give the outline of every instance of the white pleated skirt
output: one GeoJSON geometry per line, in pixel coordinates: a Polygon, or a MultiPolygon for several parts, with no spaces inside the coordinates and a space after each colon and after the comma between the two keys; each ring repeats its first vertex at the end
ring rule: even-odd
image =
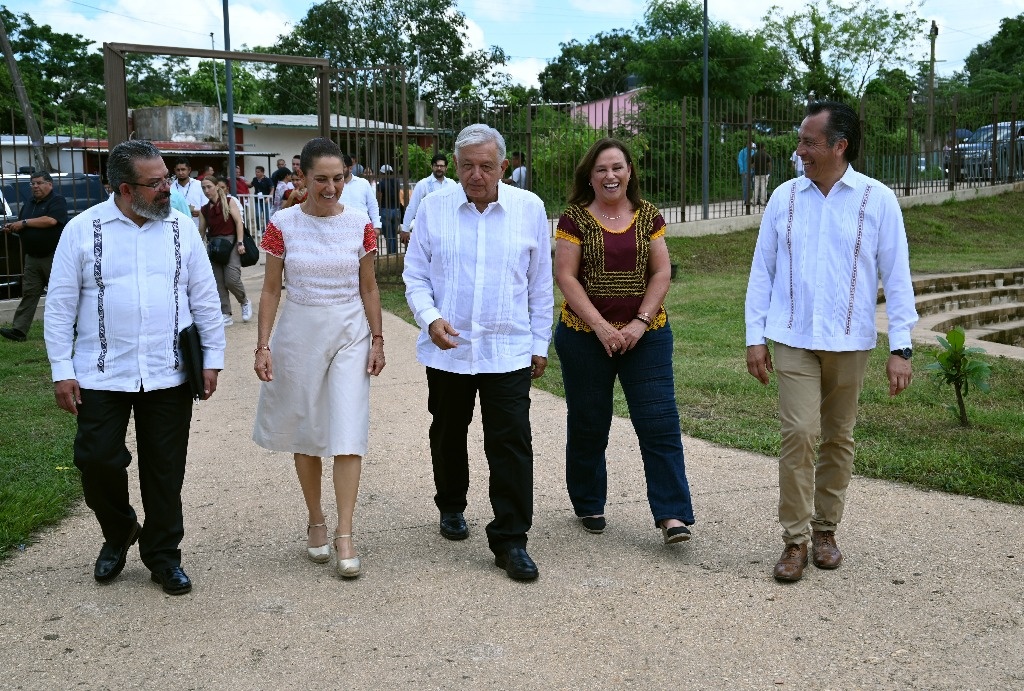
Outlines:
{"type": "Polygon", "coordinates": [[[255,443],[268,450],[324,457],[339,455],[365,456],[368,442],[370,375],[366,372],[371,342],[370,333],[361,299],[338,305],[302,305],[285,300],[284,308],[271,341],[273,381],[262,383],[252,438],[255,443]]]}

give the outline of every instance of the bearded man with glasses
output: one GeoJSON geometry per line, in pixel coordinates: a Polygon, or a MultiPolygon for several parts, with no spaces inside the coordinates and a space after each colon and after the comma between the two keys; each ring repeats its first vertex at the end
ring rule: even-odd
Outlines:
{"type": "Polygon", "coordinates": [[[96,581],[111,582],[124,569],[129,548],[138,540],[141,559],[163,591],[174,596],[190,592],[193,583],[181,568],[180,543],[184,534],[181,496],[193,402],[178,341],[179,332],[195,322],[202,342],[204,401],[216,391],[218,371],[223,368],[225,341],[217,289],[206,248],[189,217],[170,207],[172,181],[158,150],[149,141],[133,140],[115,146],[108,158],[108,179],[114,191],[109,199],[86,210],[68,223],[55,253],[45,314],[44,332],[58,406],[78,418],[73,460],[81,472],[85,500],[96,516],[105,537],[93,570],[96,581]],[[127,424],[134,414],[138,468],[146,524],[141,526],[129,499],[127,467],[132,457],[126,444],[127,424]]]}

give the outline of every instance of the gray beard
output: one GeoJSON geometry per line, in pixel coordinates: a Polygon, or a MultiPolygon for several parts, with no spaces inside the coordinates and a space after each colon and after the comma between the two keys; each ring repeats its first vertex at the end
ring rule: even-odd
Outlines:
{"type": "Polygon", "coordinates": [[[138,197],[133,197],[131,205],[132,211],[139,216],[152,220],[161,220],[165,219],[170,215],[171,207],[169,197],[163,205],[155,200],[152,202],[146,202],[138,197]]]}

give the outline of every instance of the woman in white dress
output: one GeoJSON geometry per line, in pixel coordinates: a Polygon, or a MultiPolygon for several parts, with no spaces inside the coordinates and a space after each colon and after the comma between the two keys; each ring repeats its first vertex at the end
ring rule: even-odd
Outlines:
{"type": "Polygon", "coordinates": [[[352,526],[362,460],[367,448],[369,420],[369,376],[379,374],[385,365],[380,298],[375,278],[376,234],[365,211],[339,204],[345,173],[341,151],[330,139],[316,138],[305,144],[300,157],[309,192],[304,202],[275,213],[268,224],[261,243],[266,255],[265,279],[259,309],[254,369],[262,382],[253,438],[260,447],[294,454],[296,470],[308,512],[307,555],[317,564],[331,560],[328,533],[321,501],[322,457],[334,457],[333,480],[338,513],[334,544],[338,574],[347,578],[359,576],[361,565],[352,542],[352,526]],[[285,307],[274,332],[274,324],[285,282],[288,288],[285,307]]]}

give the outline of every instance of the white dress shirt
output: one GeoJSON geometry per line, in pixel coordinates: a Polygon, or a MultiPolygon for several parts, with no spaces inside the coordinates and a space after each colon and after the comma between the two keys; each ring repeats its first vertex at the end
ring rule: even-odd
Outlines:
{"type": "Polygon", "coordinates": [[[370,218],[374,228],[380,229],[382,226],[377,199],[372,186],[367,179],[353,176],[350,180],[346,181],[340,198],[341,203],[361,209],[367,213],[370,218]]]}
{"type": "Polygon", "coordinates": [[[81,388],[110,391],[147,391],[176,387],[186,380],[177,345],[178,332],[195,321],[201,335],[204,369],[223,369],[225,338],[217,288],[204,243],[183,214],[173,209],[167,220],[148,221],[141,228],[125,216],[111,198],[79,214],[66,225],[53,260],[45,309],[44,335],[54,381],[77,379],[81,388]]]}
{"type": "Polygon", "coordinates": [[[754,253],[746,298],[746,345],[760,345],[768,339],[793,347],[838,352],[868,350],[876,346],[877,336],[875,317],[879,278],[883,284],[891,350],[912,346],[910,335],[917,319],[902,212],[893,192],[885,185],[849,168],[826,197],[807,176],[784,182],[774,191],[764,213],[754,253]]]}
{"type": "MultiPolygon", "coordinates": [[[[191,178],[190,177],[186,185],[180,185],[176,177],[172,184],[172,188],[180,192],[190,206],[199,209],[209,201],[202,190],[201,181],[191,178]]],[[[200,223],[199,216],[192,216],[191,219],[198,229],[200,223]]]]}
{"type": "Polygon", "coordinates": [[[403,220],[404,230],[408,232],[412,230],[419,205],[423,198],[427,195],[449,185],[459,185],[455,180],[444,177],[439,182],[432,174],[420,180],[415,186],[409,202],[407,206],[403,220]]]}
{"type": "Polygon", "coordinates": [[[446,186],[423,199],[417,214],[417,227],[406,255],[404,273],[407,300],[422,330],[417,343],[417,359],[426,366],[458,374],[499,373],[510,372],[529,367],[534,355],[547,357],[553,314],[553,287],[549,228],[542,200],[533,193],[498,183],[498,199],[481,212],[468,200],[461,185],[446,186]],[[452,338],[458,346],[444,351],[432,343],[426,330],[437,318],[445,318],[460,335],[452,338]]]}

